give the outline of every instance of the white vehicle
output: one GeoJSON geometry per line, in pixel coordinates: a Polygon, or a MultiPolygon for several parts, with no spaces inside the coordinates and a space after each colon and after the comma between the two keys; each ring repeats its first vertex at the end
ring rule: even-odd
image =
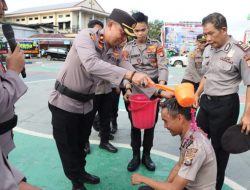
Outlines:
{"type": "Polygon", "coordinates": [[[172,56],[174,57],[170,57],[169,60],[169,65],[174,66],[179,66],[186,67],[188,64],[188,57],[186,56],[172,56]]]}

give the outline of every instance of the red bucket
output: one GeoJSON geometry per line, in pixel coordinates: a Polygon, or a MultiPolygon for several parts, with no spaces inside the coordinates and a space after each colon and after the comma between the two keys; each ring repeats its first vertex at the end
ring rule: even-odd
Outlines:
{"type": "Polygon", "coordinates": [[[157,106],[158,102],[160,99],[158,98],[154,100],[150,100],[143,94],[137,94],[129,96],[129,100],[130,104],[129,104],[128,108],[131,113],[132,117],[132,122],[134,127],[140,129],[148,129],[153,127],[155,123],[157,106]]]}

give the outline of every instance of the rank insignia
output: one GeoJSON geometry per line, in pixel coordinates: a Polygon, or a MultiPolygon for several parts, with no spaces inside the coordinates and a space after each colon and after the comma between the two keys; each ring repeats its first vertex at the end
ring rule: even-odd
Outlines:
{"type": "Polygon", "coordinates": [[[128,59],[128,55],[129,55],[128,51],[123,50],[122,53],[122,59],[127,61],[128,59]]]}
{"type": "Polygon", "coordinates": [[[236,45],[245,52],[248,52],[246,51],[250,50],[250,47],[245,44],[241,41],[239,41],[236,45]]]}
{"type": "Polygon", "coordinates": [[[102,33],[99,37],[98,44],[98,48],[103,49],[104,45],[104,37],[102,33]]]}
{"type": "Polygon", "coordinates": [[[161,46],[157,48],[157,55],[161,56],[159,57],[164,57],[164,51],[162,46],[161,46]]]}
{"type": "Polygon", "coordinates": [[[155,45],[151,45],[147,47],[147,53],[152,53],[156,52],[157,48],[155,45]]]}
{"type": "Polygon", "coordinates": [[[194,148],[190,148],[186,150],[184,158],[184,165],[187,166],[191,166],[192,164],[193,159],[195,156],[195,155],[198,150],[199,149],[194,148]]]}

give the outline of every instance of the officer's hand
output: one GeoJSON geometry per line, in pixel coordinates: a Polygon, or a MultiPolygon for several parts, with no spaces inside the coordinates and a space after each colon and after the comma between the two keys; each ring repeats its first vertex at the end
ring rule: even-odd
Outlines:
{"type": "Polygon", "coordinates": [[[196,108],[200,107],[199,106],[199,102],[200,96],[196,94],[195,93],[193,107],[196,108]]]}
{"type": "Polygon", "coordinates": [[[138,86],[147,87],[154,85],[154,83],[149,76],[143,73],[136,72],[132,78],[132,80],[131,78],[133,84],[138,86]]]}
{"type": "Polygon", "coordinates": [[[124,95],[123,97],[125,102],[128,102],[129,101],[129,97],[130,97],[132,93],[131,90],[128,89],[124,95]]]}
{"type": "Polygon", "coordinates": [[[242,127],[241,132],[244,133],[244,131],[246,135],[248,135],[250,131],[250,116],[243,115],[240,121],[240,122],[242,125],[242,127]]]}
{"type": "Polygon", "coordinates": [[[245,61],[246,61],[250,60],[250,53],[246,54],[244,57],[245,61]]]}
{"type": "Polygon", "coordinates": [[[18,184],[19,190],[42,190],[40,188],[33,186],[27,183],[22,181],[23,182],[21,182],[18,184]]]}
{"type": "Polygon", "coordinates": [[[160,92],[159,96],[162,98],[170,98],[174,97],[174,93],[172,92],[164,91],[164,90],[160,92]]]}
{"type": "Polygon", "coordinates": [[[20,48],[19,43],[12,54],[9,53],[7,57],[6,58],[6,64],[7,62],[6,66],[8,70],[10,70],[14,71],[19,74],[20,74],[24,67],[25,62],[24,57],[24,53],[20,48]]]}
{"type": "Polygon", "coordinates": [[[131,176],[131,182],[133,185],[137,185],[142,183],[142,178],[144,177],[139,174],[135,173],[131,176]]]}

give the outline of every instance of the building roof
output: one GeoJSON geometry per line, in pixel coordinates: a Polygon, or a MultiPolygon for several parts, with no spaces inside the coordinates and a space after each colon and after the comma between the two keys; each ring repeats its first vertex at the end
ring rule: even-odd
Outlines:
{"type": "Polygon", "coordinates": [[[26,8],[11,12],[6,14],[5,16],[7,17],[13,15],[23,14],[28,13],[28,14],[33,13],[40,12],[44,12],[56,10],[67,9],[77,9],[75,8],[83,9],[91,11],[91,12],[96,11],[103,14],[108,14],[100,5],[96,0],[84,0],[82,1],[67,3],[59,4],[43,6],[38,7],[26,8]],[[92,7],[92,2],[92,1],[97,5],[96,7],[92,7]],[[91,3],[90,3],[88,4],[88,1],[91,1],[91,3]],[[98,9],[95,8],[99,7],[98,8],[98,9]]]}
{"type": "Polygon", "coordinates": [[[59,9],[71,8],[77,5],[78,4],[80,3],[78,2],[74,2],[72,3],[57,4],[55,5],[42,6],[38,7],[27,8],[21,9],[7,14],[18,14],[25,13],[36,12],[45,11],[59,9]]]}
{"type": "Polygon", "coordinates": [[[62,34],[47,33],[43,33],[45,34],[36,34],[29,37],[31,38],[64,38],[66,37],[62,34]]]}

